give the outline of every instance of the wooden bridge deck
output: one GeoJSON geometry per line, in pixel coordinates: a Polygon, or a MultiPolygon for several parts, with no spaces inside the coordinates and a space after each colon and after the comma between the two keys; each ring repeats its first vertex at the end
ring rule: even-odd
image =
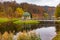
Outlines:
{"type": "Polygon", "coordinates": [[[52,22],[53,21],[53,22],[60,21],[60,20],[38,20],[39,21],[48,21],[52,22]]]}
{"type": "Polygon", "coordinates": [[[46,27],[58,25],[54,22],[60,21],[60,20],[37,20],[40,22],[39,27],[43,27],[42,26],[46,27]]]}

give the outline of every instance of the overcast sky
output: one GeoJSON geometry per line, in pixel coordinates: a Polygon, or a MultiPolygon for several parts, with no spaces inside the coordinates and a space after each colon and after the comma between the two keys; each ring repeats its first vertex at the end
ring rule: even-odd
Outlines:
{"type": "MultiPolygon", "coordinates": [[[[27,2],[27,3],[39,5],[44,6],[48,5],[46,6],[57,6],[60,2],[60,0],[16,0],[17,3],[27,2]]],[[[7,1],[9,0],[5,0],[7,1]]]]}

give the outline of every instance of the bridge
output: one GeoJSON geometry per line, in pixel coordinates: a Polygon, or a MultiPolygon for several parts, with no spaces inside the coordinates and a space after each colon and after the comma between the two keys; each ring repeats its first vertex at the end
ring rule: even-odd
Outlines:
{"type": "Polygon", "coordinates": [[[57,22],[55,21],[60,21],[60,20],[55,20],[57,19],[53,20],[55,19],[48,20],[44,20],[36,19],[30,19],[33,20],[44,21],[48,21],[53,22],[51,21],[57,22]]]}
{"type": "Polygon", "coordinates": [[[55,23],[58,21],[59,23],[60,20],[37,20],[41,23],[39,23],[39,27],[43,27],[41,26],[46,27],[58,25],[55,23]]]}

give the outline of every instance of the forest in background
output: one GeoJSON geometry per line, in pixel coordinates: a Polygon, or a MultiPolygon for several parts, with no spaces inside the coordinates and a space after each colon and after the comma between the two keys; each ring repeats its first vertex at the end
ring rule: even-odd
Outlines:
{"type": "Polygon", "coordinates": [[[35,16],[39,15],[38,16],[38,17],[42,17],[44,13],[48,13],[50,17],[51,16],[54,14],[55,8],[56,7],[43,6],[38,6],[33,4],[23,3],[19,4],[14,1],[11,2],[7,1],[8,2],[6,2],[1,3],[0,1],[0,17],[15,18],[20,18],[21,17],[23,12],[27,12],[31,13],[31,14],[33,17],[35,13],[36,15],[35,16]]]}

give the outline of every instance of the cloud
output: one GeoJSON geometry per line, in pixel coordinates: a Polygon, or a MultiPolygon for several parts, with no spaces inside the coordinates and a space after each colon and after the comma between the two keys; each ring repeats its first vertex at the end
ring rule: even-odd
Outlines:
{"type": "Polygon", "coordinates": [[[35,4],[38,5],[46,6],[44,5],[53,6],[57,6],[60,2],[60,0],[17,0],[19,1],[15,0],[19,3],[24,2],[35,4]]]}
{"type": "MultiPolygon", "coordinates": [[[[27,2],[27,3],[39,5],[46,6],[44,5],[51,6],[57,6],[60,2],[60,0],[16,0],[17,3],[27,2]]],[[[8,1],[10,0],[6,0],[4,1],[8,1]]],[[[14,0],[12,0],[12,1],[13,1],[14,0]]]]}

